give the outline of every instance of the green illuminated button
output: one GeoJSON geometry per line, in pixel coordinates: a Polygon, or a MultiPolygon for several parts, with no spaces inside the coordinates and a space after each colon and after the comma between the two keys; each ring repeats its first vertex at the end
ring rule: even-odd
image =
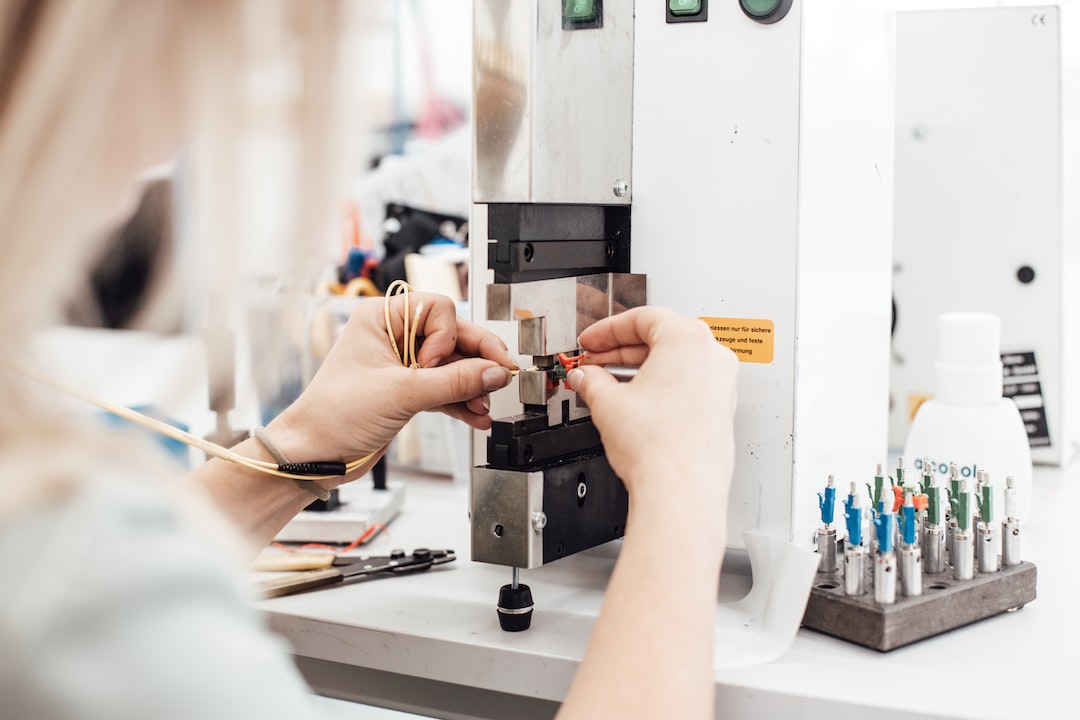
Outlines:
{"type": "Polygon", "coordinates": [[[702,4],[701,0],[668,0],[669,11],[674,15],[694,15],[700,13],[702,8],[702,4]]]}
{"type": "Polygon", "coordinates": [[[595,14],[595,0],[564,0],[563,14],[565,19],[570,20],[588,20],[593,18],[595,14]]]}
{"type": "Polygon", "coordinates": [[[776,13],[781,4],[781,0],[740,0],[742,6],[746,13],[755,18],[766,18],[776,13]]]}

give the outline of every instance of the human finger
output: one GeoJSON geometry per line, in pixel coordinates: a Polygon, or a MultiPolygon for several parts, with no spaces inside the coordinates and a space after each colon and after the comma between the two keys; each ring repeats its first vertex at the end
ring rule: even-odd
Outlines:
{"type": "Polygon", "coordinates": [[[433,409],[454,418],[463,421],[471,427],[480,430],[486,430],[490,428],[492,424],[491,416],[486,413],[480,414],[474,413],[465,403],[455,403],[446,405],[433,409]]]}
{"type": "MultiPolygon", "coordinates": [[[[412,316],[408,318],[409,323],[415,322],[415,333],[418,338],[422,338],[416,359],[421,368],[439,364],[440,359],[455,351],[458,340],[458,319],[456,306],[448,297],[431,293],[410,293],[407,310],[412,316]]],[[[403,317],[406,311],[406,304],[403,300],[398,302],[392,316],[403,317]]],[[[397,301],[397,295],[390,300],[397,301]]],[[[404,338],[402,342],[408,342],[408,338],[404,338]]]]}
{"type": "Polygon", "coordinates": [[[489,395],[485,394],[478,397],[467,400],[465,403],[466,408],[473,413],[477,415],[486,415],[490,410],[490,400],[489,395]]]}
{"type": "Polygon", "coordinates": [[[432,409],[445,405],[465,402],[502,388],[509,384],[512,375],[508,369],[489,360],[477,358],[465,358],[451,363],[415,371],[406,387],[406,407],[415,412],[432,409]]]}
{"type": "Polygon", "coordinates": [[[669,310],[653,306],[635,308],[599,321],[584,330],[579,337],[579,343],[585,348],[594,352],[602,352],[622,347],[644,345],[652,347],[666,322],[676,323],[683,321],[683,317],[669,310]]]}
{"type": "Polygon", "coordinates": [[[495,361],[510,369],[518,369],[518,365],[511,356],[505,342],[497,335],[465,319],[459,319],[456,352],[466,356],[480,357],[495,361]]]}
{"type": "Polygon", "coordinates": [[[589,407],[594,415],[603,415],[606,403],[612,400],[614,395],[624,390],[613,376],[599,367],[581,365],[567,373],[567,381],[570,386],[589,407]]]}
{"type": "Polygon", "coordinates": [[[592,351],[587,349],[582,364],[603,365],[620,365],[639,366],[644,363],[649,354],[648,346],[641,345],[637,346],[625,347],[601,352],[592,351]]]}

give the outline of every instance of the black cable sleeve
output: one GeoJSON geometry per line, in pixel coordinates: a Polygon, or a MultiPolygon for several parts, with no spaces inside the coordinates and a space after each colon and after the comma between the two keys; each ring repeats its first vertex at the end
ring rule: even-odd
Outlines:
{"type": "Polygon", "coordinates": [[[346,474],[346,464],[342,462],[325,461],[282,463],[278,465],[278,471],[298,475],[329,475],[340,476],[346,474]]]}

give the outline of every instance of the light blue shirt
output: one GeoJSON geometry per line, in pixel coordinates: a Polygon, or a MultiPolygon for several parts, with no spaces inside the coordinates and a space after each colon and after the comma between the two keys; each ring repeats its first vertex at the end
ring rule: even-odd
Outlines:
{"type": "Polygon", "coordinates": [[[0,522],[0,716],[16,719],[132,720],[282,718],[297,720],[312,716],[310,689],[293,666],[284,641],[265,630],[242,572],[228,566],[215,549],[188,529],[168,496],[149,487],[109,481],[83,483],[55,506],[39,506],[0,522]]]}

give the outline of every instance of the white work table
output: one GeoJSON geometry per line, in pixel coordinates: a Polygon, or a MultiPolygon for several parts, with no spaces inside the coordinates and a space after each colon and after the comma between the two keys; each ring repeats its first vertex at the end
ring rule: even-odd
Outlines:
{"type": "MultiPolygon", "coordinates": [[[[408,477],[404,511],[390,526],[390,537],[378,537],[367,549],[376,554],[393,548],[444,547],[458,551],[457,561],[416,575],[372,579],[260,602],[272,628],[291,642],[299,665],[317,693],[442,718],[544,718],[553,716],[583,654],[618,548],[616,542],[522,574],[522,582],[531,585],[536,606],[531,630],[510,634],[499,629],[495,607],[499,587],[510,581],[510,569],[470,562],[466,488],[443,478],[408,477]]],[[[802,628],[788,652],[775,662],[716,672],[717,718],[891,718],[934,717],[999,719],[1080,717],[1080,703],[1073,702],[1076,669],[1080,667],[1080,616],[1075,607],[1080,588],[1074,550],[1077,510],[1080,505],[1080,467],[1036,468],[1032,516],[1024,525],[1023,556],[1038,567],[1037,599],[1018,612],[1002,615],[883,654],[802,628]]],[[[736,570],[722,579],[722,598],[732,599],[747,591],[747,580],[736,570]]]]}

